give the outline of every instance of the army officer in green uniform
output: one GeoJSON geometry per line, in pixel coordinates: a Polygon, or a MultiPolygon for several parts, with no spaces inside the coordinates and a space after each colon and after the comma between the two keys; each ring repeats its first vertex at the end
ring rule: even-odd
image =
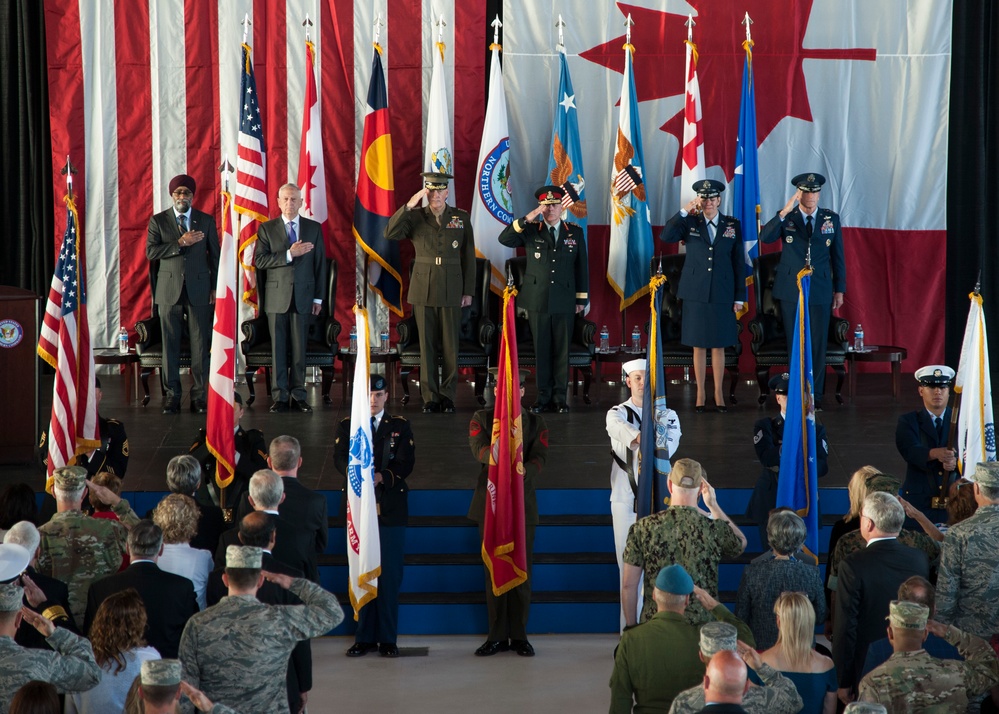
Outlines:
{"type": "Polygon", "coordinates": [[[461,309],[471,305],[476,271],[474,238],[469,213],[447,205],[449,174],[423,172],[425,186],[391,217],[385,231],[387,240],[411,240],[415,249],[415,265],[412,272],[408,294],[419,336],[421,357],[420,381],[424,412],[454,413],[461,309]],[[438,380],[438,360],[443,366],[442,378],[438,380]],[[426,207],[418,207],[424,197],[429,201],[426,207]]]}
{"type": "Polygon", "coordinates": [[[546,411],[567,412],[566,391],[568,380],[569,347],[575,314],[583,310],[588,300],[588,271],[586,246],[582,228],[578,225],[561,220],[563,188],[546,184],[536,191],[539,206],[522,218],[516,220],[500,234],[499,243],[509,247],[524,246],[526,254],[527,267],[517,306],[527,310],[535,349],[538,390],[537,400],[530,409],[535,413],[546,411]]]}

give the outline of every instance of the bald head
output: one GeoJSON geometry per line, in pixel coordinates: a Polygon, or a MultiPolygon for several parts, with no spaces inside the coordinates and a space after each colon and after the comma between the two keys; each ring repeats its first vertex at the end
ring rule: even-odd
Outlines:
{"type": "Polygon", "coordinates": [[[730,703],[741,704],[743,696],[748,687],[747,670],[746,664],[736,652],[729,650],[721,650],[712,656],[707,665],[705,676],[703,682],[705,698],[705,703],[730,703]]]}

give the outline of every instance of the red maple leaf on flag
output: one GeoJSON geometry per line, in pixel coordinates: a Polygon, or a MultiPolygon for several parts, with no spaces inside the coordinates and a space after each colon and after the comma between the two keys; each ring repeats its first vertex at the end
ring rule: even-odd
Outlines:
{"type": "MultiPolygon", "coordinates": [[[[732,181],[739,117],[745,31],[742,21],[747,11],[752,20],[754,82],[757,99],[757,141],[761,144],[785,116],[811,122],[812,117],[803,69],[803,60],[876,60],[876,49],[807,48],[803,45],[813,0],[687,0],[694,11],[693,39],[699,54],[697,69],[699,80],[706,165],[721,167],[728,181],[732,181]]],[[[685,94],[684,62],[687,16],[618,3],[623,18],[630,13],[634,22],[631,41],[635,48],[635,83],[639,102],[685,94]]],[[[579,56],[618,72],[624,73],[623,35],[583,52],[579,56]]],[[[676,137],[679,147],[683,132],[683,106],[681,101],[677,112],[659,129],[676,137]]],[[[678,150],[673,176],[680,176],[680,154],[678,150]]]]}

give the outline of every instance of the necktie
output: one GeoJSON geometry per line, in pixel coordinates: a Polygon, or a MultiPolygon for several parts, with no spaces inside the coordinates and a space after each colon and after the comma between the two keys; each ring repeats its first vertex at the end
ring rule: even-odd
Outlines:
{"type": "Polygon", "coordinates": [[[557,240],[557,231],[555,227],[549,226],[549,232],[553,245],[557,240]]]}
{"type": "Polygon", "coordinates": [[[936,429],[938,441],[942,441],[943,437],[943,422],[942,418],[938,416],[934,418],[934,424],[936,429]]]}
{"type": "Polygon", "coordinates": [[[806,233],[809,238],[812,236],[813,230],[813,218],[810,214],[806,219],[806,233]]]}
{"type": "Polygon", "coordinates": [[[372,434],[374,434],[377,428],[377,421],[376,417],[372,416],[371,419],[371,430],[372,434]]]}
{"type": "Polygon", "coordinates": [[[289,244],[293,244],[298,240],[295,231],[295,226],[293,222],[289,222],[287,225],[288,231],[288,236],[289,244]]]}
{"type": "Polygon", "coordinates": [[[712,245],[715,242],[716,226],[715,222],[713,220],[708,222],[708,226],[709,240],[712,245]]]}
{"type": "Polygon", "coordinates": [[[177,221],[180,231],[182,235],[187,232],[186,221],[186,216],[182,214],[177,216],[177,221]]]}

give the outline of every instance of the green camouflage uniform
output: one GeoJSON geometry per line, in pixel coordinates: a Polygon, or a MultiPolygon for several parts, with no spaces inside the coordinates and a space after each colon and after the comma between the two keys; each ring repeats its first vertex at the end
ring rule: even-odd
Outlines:
{"type": "MultiPolygon", "coordinates": [[[[184,679],[203,692],[213,702],[219,701],[246,714],[273,714],[289,712],[286,681],[289,656],[298,642],[324,634],[343,622],[343,612],[334,595],[308,580],[296,578],[288,589],[302,600],[303,605],[285,606],[266,605],[250,595],[226,596],[217,604],[193,616],[188,622],[181,637],[179,657],[183,664],[184,679]]],[[[189,706],[184,711],[194,711],[189,706]]]]}
{"type": "Polygon", "coordinates": [[[45,640],[55,651],[25,648],[17,645],[11,637],[0,637],[0,711],[8,711],[12,697],[20,687],[33,679],[52,683],[60,693],[87,691],[97,685],[101,678],[101,670],[95,660],[89,641],[63,628],[56,628],[55,632],[45,640]]]}
{"type": "Polygon", "coordinates": [[[122,500],[112,509],[121,521],[91,517],[78,510],[56,513],[49,522],[39,527],[41,552],[38,559],[37,572],[63,581],[68,585],[70,606],[75,622],[84,623],[87,602],[87,593],[92,582],[118,571],[127,550],[127,531],[123,524],[133,525],[139,521],[126,500],[122,500]]]}
{"type": "Polygon", "coordinates": [[[960,629],[986,639],[999,631],[999,505],[983,505],[967,519],[951,527],[946,534],[939,571],[936,594],[937,620],[952,624],[960,629]]]}
{"type": "MultiPolygon", "coordinates": [[[[644,569],[644,602],[640,621],[645,622],[652,618],[657,609],[653,597],[653,589],[659,570],[671,564],[683,565],[696,584],[714,597],[718,597],[718,564],[721,559],[736,557],[742,553],[744,547],[727,521],[711,519],[692,507],[672,506],[665,510],[640,519],[630,528],[622,562],[644,569]]],[[[686,621],[691,624],[702,624],[713,619],[693,596],[685,614],[686,621]]]]}
{"type": "Polygon", "coordinates": [[[912,652],[895,652],[888,661],[870,672],[860,681],[858,699],[883,704],[889,713],[904,714],[915,711],[964,712],[970,698],[982,693],[999,683],[999,661],[989,644],[980,638],[950,626],[945,635],[946,641],[955,646],[964,657],[964,661],[936,659],[922,649],[912,652]]]}
{"type": "MultiPolygon", "coordinates": [[[[803,703],[793,682],[778,671],[763,662],[756,673],[766,686],[750,686],[743,698],[742,707],[751,714],[796,714],[802,709],[803,703]]],[[[669,714],[694,714],[701,711],[705,706],[703,686],[697,686],[686,690],[677,695],[669,710],[669,714]]]]}
{"type": "MultiPolygon", "coordinates": [[[[829,574],[827,588],[835,594],[838,581],[838,574],[839,566],[848,555],[864,549],[867,545],[858,529],[845,534],[839,539],[833,552],[830,557],[827,567],[829,574]]],[[[903,528],[897,537],[898,543],[920,550],[926,554],[931,572],[936,568],[941,552],[941,544],[922,532],[903,528]]]]}

